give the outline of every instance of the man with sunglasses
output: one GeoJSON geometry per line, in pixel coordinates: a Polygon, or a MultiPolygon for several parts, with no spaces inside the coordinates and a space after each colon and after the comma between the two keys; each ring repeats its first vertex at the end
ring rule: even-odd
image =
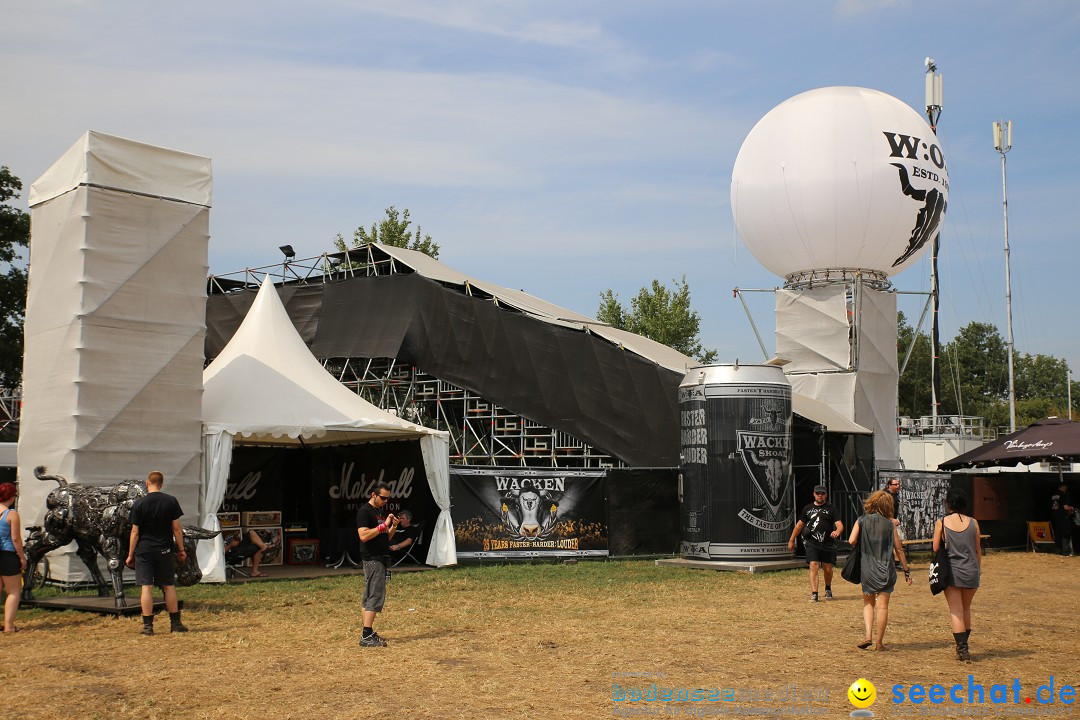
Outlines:
{"type": "Polygon", "coordinates": [[[794,550],[797,536],[802,533],[808,562],[811,593],[810,602],[819,603],[818,580],[818,568],[824,568],[825,592],[825,600],[833,599],[831,584],[836,557],[836,539],[843,533],[843,525],[836,510],[827,500],[827,489],[823,484],[814,487],[814,501],[803,508],[788,543],[788,550],[794,550]]]}
{"type": "Polygon", "coordinates": [[[386,513],[386,506],[391,497],[391,490],[385,482],[378,482],[372,490],[369,502],[362,505],[357,514],[358,535],[362,546],[362,555],[365,579],[365,587],[362,602],[363,632],[359,642],[361,647],[384,647],[388,644],[372,628],[376,615],[382,610],[385,600],[386,576],[390,553],[389,544],[398,527],[398,519],[391,513],[386,513]]]}

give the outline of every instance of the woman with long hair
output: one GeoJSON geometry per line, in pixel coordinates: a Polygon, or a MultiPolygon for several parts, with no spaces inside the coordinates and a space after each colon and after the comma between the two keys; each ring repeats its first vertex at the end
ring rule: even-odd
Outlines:
{"type": "Polygon", "coordinates": [[[874,649],[880,651],[888,650],[883,641],[887,625],[889,600],[896,583],[896,569],[893,561],[894,553],[900,558],[907,583],[911,585],[910,571],[898,531],[892,522],[894,503],[891,493],[878,489],[864,503],[865,514],[856,521],[848,541],[853,548],[858,542],[861,554],[861,586],[863,597],[863,612],[865,635],[863,642],[857,646],[861,649],[867,649],[874,645],[873,631],[876,626],[877,640],[874,649]]]}
{"type": "Polygon", "coordinates": [[[16,494],[16,489],[13,483],[0,483],[0,577],[7,595],[4,605],[4,619],[3,632],[9,633],[18,631],[14,624],[15,616],[19,606],[21,589],[21,575],[25,565],[25,559],[19,514],[13,507],[16,494]]]}
{"type": "Polygon", "coordinates": [[[972,626],[971,613],[971,602],[980,585],[982,554],[979,525],[975,519],[965,514],[968,509],[968,498],[962,491],[954,489],[947,494],[946,503],[947,515],[935,523],[933,538],[933,547],[935,554],[944,541],[949,561],[952,578],[944,593],[949,608],[951,624],[958,660],[970,661],[969,638],[972,626]]]}

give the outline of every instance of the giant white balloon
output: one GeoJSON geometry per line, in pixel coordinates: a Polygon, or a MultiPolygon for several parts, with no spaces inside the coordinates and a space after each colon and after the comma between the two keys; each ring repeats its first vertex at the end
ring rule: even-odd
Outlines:
{"type": "Polygon", "coordinates": [[[944,156],[929,125],[914,109],[886,93],[857,87],[828,87],[802,93],[778,105],[759,121],[742,144],[732,174],[731,203],[738,231],[754,257],[773,273],[786,277],[805,271],[826,269],[873,270],[890,277],[913,263],[937,234],[944,219],[948,196],[948,176],[944,156]]]}

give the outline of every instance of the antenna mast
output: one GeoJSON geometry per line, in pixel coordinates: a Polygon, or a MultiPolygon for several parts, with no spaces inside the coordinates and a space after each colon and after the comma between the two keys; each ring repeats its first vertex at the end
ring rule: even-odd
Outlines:
{"type": "MultiPolygon", "coordinates": [[[[939,326],[939,291],[937,266],[940,247],[940,230],[933,240],[931,263],[931,294],[933,309],[932,313],[931,334],[932,350],[931,354],[932,398],[932,433],[937,433],[941,386],[939,357],[940,353],[939,326]]],[[[926,69],[925,79],[926,85],[926,114],[932,130],[936,136],[937,125],[943,106],[943,76],[937,72],[937,67],[933,58],[927,56],[924,62],[926,69]]]]}
{"type": "Polygon", "coordinates": [[[1004,244],[1006,292],[1007,328],[1008,368],[1010,423],[1010,432],[1016,432],[1016,407],[1014,369],[1014,344],[1011,297],[1010,252],[1008,229],[1007,201],[1006,166],[1006,153],[1012,148],[1012,121],[994,122],[994,138],[995,148],[1001,156],[1003,191],[1004,244]]]}

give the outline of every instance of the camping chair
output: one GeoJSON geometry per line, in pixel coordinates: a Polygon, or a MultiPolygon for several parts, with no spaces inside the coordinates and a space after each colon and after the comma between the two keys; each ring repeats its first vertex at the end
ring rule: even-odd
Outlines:
{"type": "Polygon", "coordinates": [[[1049,546],[1049,550],[1053,551],[1055,547],[1051,525],[1048,521],[1034,522],[1027,522],[1028,536],[1028,546],[1032,552],[1037,552],[1038,546],[1049,546]]]}
{"type": "Polygon", "coordinates": [[[418,558],[419,553],[418,551],[423,542],[423,525],[416,525],[416,536],[413,543],[408,546],[401,557],[392,563],[391,567],[395,567],[410,559],[414,563],[421,566],[425,563],[418,558]]]}
{"type": "Polygon", "coordinates": [[[241,566],[245,562],[246,558],[241,558],[237,564],[230,563],[227,557],[224,562],[226,570],[226,576],[228,579],[230,572],[234,578],[237,574],[246,578],[251,578],[251,574],[243,569],[241,566]]]}
{"type": "Polygon", "coordinates": [[[255,553],[248,554],[238,557],[234,554],[233,557],[236,562],[230,562],[230,551],[224,552],[224,562],[226,570],[226,578],[227,580],[231,573],[234,578],[238,575],[250,579],[253,576],[243,568],[244,563],[255,553]]]}

